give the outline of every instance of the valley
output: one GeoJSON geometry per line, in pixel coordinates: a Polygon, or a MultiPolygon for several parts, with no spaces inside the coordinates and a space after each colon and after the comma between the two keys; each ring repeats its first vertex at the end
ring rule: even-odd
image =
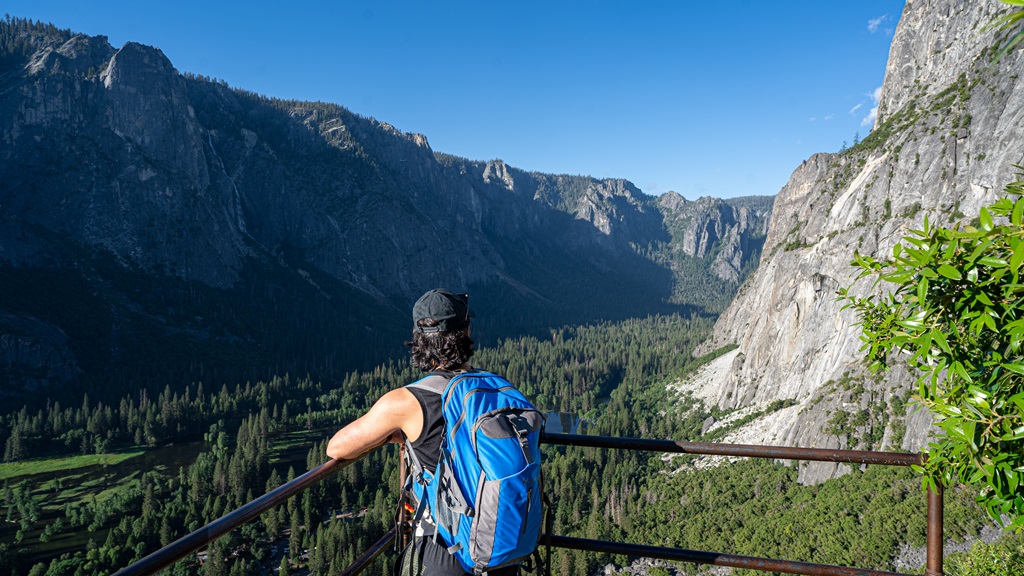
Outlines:
{"type": "MultiPolygon", "coordinates": [[[[985,27],[1017,11],[1004,3],[914,0],[898,20],[870,134],[837,152],[818,152],[802,162],[776,196],[690,199],[671,191],[653,197],[626,179],[525,171],[497,159],[476,161],[433,149],[426,138],[336,104],[273,98],[177,68],[159,48],[6,16],[0,23],[0,397],[0,505],[0,576],[107,575],[326,461],[325,440],[385,392],[417,379],[405,352],[411,303],[423,290],[440,286],[471,293],[476,366],[503,374],[551,417],[549,428],[591,435],[936,454],[932,462],[958,463],[938,472],[865,466],[704,458],[552,446],[544,447],[545,486],[556,534],[917,573],[926,517],[923,484],[944,480],[946,544],[974,551],[948,555],[949,573],[969,576],[1024,573],[1024,537],[995,530],[994,519],[1020,523],[1024,499],[1021,451],[1021,331],[1018,310],[1024,156],[1024,50],[998,51],[1016,30],[985,27]],[[904,318],[896,314],[930,305],[930,297],[971,310],[949,326],[937,324],[941,306],[904,318]],[[945,405],[948,382],[967,404],[945,405]],[[971,459],[983,439],[991,454],[971,459]],[[969,419],[996,406],[992,420],[969,419]]],[[[167,575],[336,574],[392,526],[399,451],[387,446],[168,569],[167,575]]],[[[643,562],[607,553],[556,550],[552,574],[709,574],[696,565],[643,562]]],[[[390,552],[367,572],[389,574],[390,552]]]]}
{"type": "MultiPolygon", "coordinates": [[[[324,444],[334,429],[363,411],[366,400],[415,377],[402,363],[389,363],[366,372],[350,373],[341,388],[305,380],[277,379],[215,394],[189,392],[190,400],[157,398],[143,411],[159,423],[170,412],[152,447],[137,446],[114,417],[105,433],[132,447],[132,456],[121,464],[65,470],[6,479],[10,523],[2,533],[6,565],[31,573],[105,573],[215,518],[288,479],[325,461],[324,444]],[[203,432],[198,440],[166,442],[187,428],[203,432]]],[[[925,511],[918,480],[908,471],[873,466],[814,487],[797,483],[798,467],[763,461],[743,461],[714,468],[679,472],[680,462],[626,451],[547,447],[544,451],[557,534],[790,558],[810,558],[818,562],[890,569],[899,545],[923,543],[925,511]]],[[[675,316],[583,327],[566,327],[543,340],[523,336],[477,352],[475,364],[510,375],[547,409],[578,414],[589,413],[587,434],[709,441],[700,428],[713,411],[700,402],[679,403],[667,385],[715,357],[693,358],[689,354],[711,329],[710,321],[675,316]]],[[[211,558],[222,558],[223,573],[268,573],[283,561],[268,554],[269,542],[287,543],[291,573],[320,573],[346,565],[390,526],[398,471],[397,450],[391,447],[376,452],[209,548],[202,568],[196,556],[175,565],[169,573],[209,572],[211,558]]],[[[946,534],[953,541],[974,535],[987,523],[967,490],[946,494],[946,534]]],[[[562,573],[588,573],[608,563],[629,565],[627,558],[556,550],[552,560],[562,573]]],[[[374,569],[385,569],[387,562],[378,561],[374,569]]],[[[0,464],[2,474],[15,464],[0,464]]]]}

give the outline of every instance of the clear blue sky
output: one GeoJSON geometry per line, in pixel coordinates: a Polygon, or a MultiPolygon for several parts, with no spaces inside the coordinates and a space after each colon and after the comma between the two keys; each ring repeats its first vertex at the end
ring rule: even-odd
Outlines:
{"type": "Polygon", "coordinates": [[[378,0],[296,1],[289,3],[204,1],[4,0],[1,11],[93,35],[107,35],[116,48],[131,40],[161,48],[177,69],[222,79],[231,85],[275,97],[334,102],[407,131],[426,134],[433,149],[477,160],[501,159],[522,170],[626,178],[651,195],[674,190],[689,198],[776,194],[800,162],[815,152],[831,152],[869,132],[874,92],[882,85],[889,46],[905,0],[647,1],[517,1],[511,2],[378,0]]]}

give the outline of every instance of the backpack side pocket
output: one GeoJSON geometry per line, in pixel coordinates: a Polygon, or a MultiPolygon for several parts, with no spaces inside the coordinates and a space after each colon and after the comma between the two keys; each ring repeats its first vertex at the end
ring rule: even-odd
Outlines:
{"type": "Polygon", "coordinates": [[[434,518],[443,534],[454,536],[458,534],[463,516],[472,516],[473,512],[455,478],[452,468],[446,460],[442,459],[438,464],[437,475],[437,481],[436,506],[434,512],[434,518]]]}

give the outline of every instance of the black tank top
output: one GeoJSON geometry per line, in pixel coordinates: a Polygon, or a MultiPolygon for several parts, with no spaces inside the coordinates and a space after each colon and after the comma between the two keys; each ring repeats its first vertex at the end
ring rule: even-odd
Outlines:
{"type": "Polygon", "coordinates": [[[444,425],[441,402],[441,394],[415,387],[407,387],[420,404],[423,417],[423,427],[420,434],[416,440],[410,443],[419,461],[424,469],[432,473],[436,470],[439,457],[439,451],[442,438],[444,425]]]}
{"type": "Polygon", "coordinates": [[[436,391],[417,386],[407,385],[406,389],[410,391],[420,404],[423,417],[423,427],[419,436],[416,441],[410,443],[418,460],[424,469],[432,473],[436,470],[439,458],[439,452],[443,434],[444,426],[441,397],[448,381],[460,374],[476,372],[476,367],[465,370],[451,371],[437,370],[418,382],[422,382],[427,378],[438,378],[440,382],[435,382],[433,386],[428,386],[436,391]]]}

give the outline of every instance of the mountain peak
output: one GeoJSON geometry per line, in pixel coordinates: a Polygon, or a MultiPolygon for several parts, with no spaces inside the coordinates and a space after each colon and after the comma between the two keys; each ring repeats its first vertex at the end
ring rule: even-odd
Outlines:
{"type": "Polygon", "coordinates": [[[109,89],[112,85],[120,83],[143,88],[148,81],[156,80],[162,85],[166,83],[166,78],[177,73],[170,61],[160,49],[133,42],[126,42],[122,48],[114,53],[101,77],[105,87],[109,89]]]}
{"type": "Polygon", "coordinates": [[[683,197],[683,196],[673,191],[668,191],[658,197],[658,204],[664,208],[670,210],[678,210],[685,206],[690,202],[683,197]]]}

